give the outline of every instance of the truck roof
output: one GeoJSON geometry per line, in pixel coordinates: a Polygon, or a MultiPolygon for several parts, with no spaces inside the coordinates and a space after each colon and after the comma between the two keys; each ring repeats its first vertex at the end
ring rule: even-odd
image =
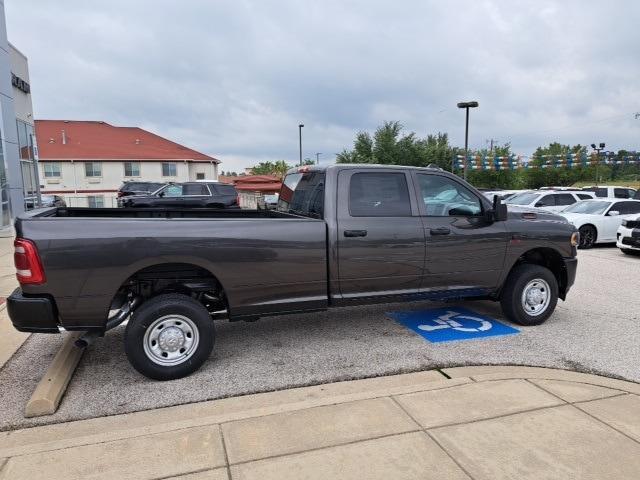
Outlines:
{"type": "Polygon", "coordinates": [[[421,167],[401,165],[369,164],[368,163],[354,164],[342,163],[338,164],[297,166],[292,168],[287,171],[287,174],[303,172],[309,172],[346,169],[357,168],[363,168],[363,167],[376,169],[377,168],[381,169],[408,170],[421,170],[435,172],[440,172],[449,173],[435,165],[430,165],[426,167],[421,167]]]}

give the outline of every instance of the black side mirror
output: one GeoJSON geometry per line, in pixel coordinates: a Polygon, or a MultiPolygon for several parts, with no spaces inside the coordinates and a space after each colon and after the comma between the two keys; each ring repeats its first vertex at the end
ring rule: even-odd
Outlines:
{"type": "Polygon", "coordinates": [[[507,205],[502,203],[501,199],[498,195],[494,195],[493,202],[492,210],[492,214],[493,220],[497,222],[500,221],[506,221],[508,217],[507,205]]]}
{"type": "Polygon", "coordinates": [[[163,192],[161,192],[157,195],[161,198],[165,196],[165,193],[163,192]]]}

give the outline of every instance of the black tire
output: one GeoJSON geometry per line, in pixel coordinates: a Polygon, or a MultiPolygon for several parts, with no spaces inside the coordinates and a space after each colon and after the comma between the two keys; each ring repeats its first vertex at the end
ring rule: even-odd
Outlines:
{"type": "Polygon", "coordinates": [[[556,306],[558,298],[558,283],[553,273],[548,269],[542,266],[530,264],[522,264],[513,268],[505,283],[501,298],[501,304],[503,312],[508,319],[520,325],[531,326],[542,324],[553,312],[556,306]],[[525,289],[530,283],[534,300],[536,295],[548,295],[548,303],[541,301],[540,305],[531,306],[522,299],[525,289]],[[533,313],[528,308],[534,309],[541,308],[545,303],[546,305],[542,311],[533,313]],[[534,282],[538,279],[538,287],[534,282]],[[548,288],[544,286],[545,281],[548,288]]]}
{"type": "Polygon", "coordinates": [[[215,336],[214,323],[206,308],[199,302],[186,295],[172,293],[160,295],[145,302],[132,314],[125,331],[125,350],[128,360],[135,369],[146,377],[157,380],[170,380],[184,377],[196,371],[208,358],[213,348],[215,336]],[[163,332],[167,335],[164,339],[156,332],[163,332]],[[157,341],[151,339],[157,334],[157,341]],[[161,349],[161,344],[166,346],[165,350],[161,349]]]}
{"type": "Polygon", "coordinates": [[[587,249],[592,248],[595,243],[597,239],[597,230],[593,226],[589,225],[585,225],[579,229],[580,237],[580,243],[578,248],[583,249],[587,249]]]}

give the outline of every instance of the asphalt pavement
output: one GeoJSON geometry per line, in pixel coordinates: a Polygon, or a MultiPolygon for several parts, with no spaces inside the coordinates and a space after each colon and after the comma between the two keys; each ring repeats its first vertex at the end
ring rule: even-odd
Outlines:
{"type": "MultiPolygon", "coordinates": [[[[640,382],[640,296],[638,290],[640,275],[640,257],[625,256],[616,248],[605,247],[580,252],[577,280],[566,302],[560,302],[554,315],[542,326],[523,328],[519,334],[455,342],[431,343],[387,317],[384,312],[433,308],[444,304],[423,302],[337,309],[321,313],[266,318],[254,323],[218,322],[215,351],[201,370],[189,377],[171,382],[156,382],[144,378],[129,366],[123,351],[123,326],[110,332],[88,349],[77,370],[58,412],[52,416],[28,419],[22,417],[24,405],[62,341],[62,336],[32,335],[0,372],[0,430],[124,413],[193,402],[308,385],[454,366],[491,364],[540,366],[574,370],[640,382]]],[[[477,301],[445,305],[459,305],[503,321],[498,303],[477,301]]]]}

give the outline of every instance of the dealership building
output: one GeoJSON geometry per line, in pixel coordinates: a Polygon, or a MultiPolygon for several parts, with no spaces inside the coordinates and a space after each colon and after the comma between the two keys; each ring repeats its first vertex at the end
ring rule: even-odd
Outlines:
{"type": "Polygon", "coordinates": [[[0,234],[11,235],[12,218],[37,204],[39,182],[37,164],[37,149],[33,126],[33,115],[27,58],[16,48],[8,42],[4,13],[4,2],[0,0],[0,12],[2,16],[0,23],[0,201],[0,234]]]}
{"type": "Polygon", "coordinates": [[[42,194],[53,194],[63,196],[68,206],[115,207],[118,188],[126,181],[175,182],[202,180],[217,181],[219,160],[137,127],[127,127],[115,126],[102,121],[36,120],[35,127],[38,143],[39,173],[42,194]]]}

